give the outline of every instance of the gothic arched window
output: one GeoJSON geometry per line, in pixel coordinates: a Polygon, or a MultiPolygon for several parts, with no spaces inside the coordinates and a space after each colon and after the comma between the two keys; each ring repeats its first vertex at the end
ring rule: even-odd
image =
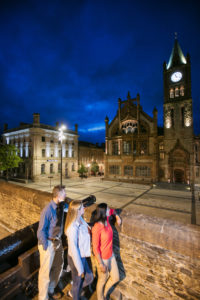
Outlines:
{"type": "Polygon", "coordinates": [[[172,87],[170,90],[170,98],[174,98],[174,89],[172,87]]]}
{"type": "Polygon", "coordinates": [[[181,86],[180,89],[180,96],[184,96],[184,86],[181,86]]]}
{"type": "Polygon", "coordinates": [[[175,97],[179,97],[179,88],[177,86],[175,89],[175,97]]]}

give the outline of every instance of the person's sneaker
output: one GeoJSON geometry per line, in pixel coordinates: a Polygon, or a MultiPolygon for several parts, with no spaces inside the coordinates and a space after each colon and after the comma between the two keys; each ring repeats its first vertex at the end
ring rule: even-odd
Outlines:
{"type": "Polygon", "coordinates": [[[50,292],[49,295],[49,299],[52,300],[61,299],[62,297],[62,296],[61,292],[56,292],[52,294],[50,292]]]}

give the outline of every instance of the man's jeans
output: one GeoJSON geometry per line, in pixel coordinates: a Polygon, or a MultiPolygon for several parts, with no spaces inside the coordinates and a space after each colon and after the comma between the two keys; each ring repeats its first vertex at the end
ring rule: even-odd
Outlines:
{"type": "Polygon", "coordinates": [[[109,259],[103,259],[104,264],[107,266],[108,270],[106,273],[103,273],[100,269],[98,262],[97,264],[98,278],[97,285],[97,299],[100,300],[104,300],[106,297],[110,289],[113,285],[119,281],[119,272],[115,256],[114,257],[114,253],[109,259]]]}
{"type": "Polygon", "coordinates": [[[42,245],[38,245],[38,247],[40,255],[40,265],[38,282],[39,292],[39,300],[45,300],[49,299],[48,294],[49,293],[53,293],[54,289],[57,285],[62,271],[64,259],[63,258],[63,252],[64,254],[62,243],[61,241],[60,244],[59,248],[55,251],[52,241],[48,241],[48,245],[47,250],[43,250],[43,246],[42,245]]]}
{"type": "Polygon", "coordinates": [[[93,279],[93,274],[89,267],[88,263],[86,258],[81,258],[82,260],[83,265],[84,269],[84,278],[81,278],[81,276],[78,276],[78,273],[76,268],[71,257],[71,256],[68,255],[68,263],[71,269],[73,285],[72,286],[72,290],[73,300],[79,300],[80,298],[80,293],[82,288],[92,283],[93,279]]]}

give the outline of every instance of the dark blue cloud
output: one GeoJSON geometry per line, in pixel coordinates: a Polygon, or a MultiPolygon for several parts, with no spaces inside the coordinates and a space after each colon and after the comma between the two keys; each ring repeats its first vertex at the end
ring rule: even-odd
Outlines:
{"type": "Polygon", "coordinates": [[[129,0],[89,1],[43,0],[39,1],[31,0],[1,0],[0,5],[0,37],[2,42],[0,49],[0,85],[1,115],[0,126],[7,122],[10,128],[17,126],[20,121],[32,122],[32,112],[39,112],[41,116],[41,122],[53,125],[58,121],[66,123],[73,130],[75,122],[79,124],[80,139],[97,142],[103,142],[105,133],[103,127],[106,114],[111,119],[115,116],[118,104],[118,98],[126,99],[128,90],[134,98],[139,93],[144,111],[152,115],[153,107],[158,107],[158,124],[163,125],[163,92],[162,69],[163,62],[169,60],[174,41],[174,32],[178,32],[178,39],[184,54],[190,52],[192,65],[192,91],[194,106],[194,126],[196,132],[200,131],[198,118],[200,110],[198,74],[200,66],[199,50],[200,46],[198,1],[142,1],[138,2],[129,0]]]}

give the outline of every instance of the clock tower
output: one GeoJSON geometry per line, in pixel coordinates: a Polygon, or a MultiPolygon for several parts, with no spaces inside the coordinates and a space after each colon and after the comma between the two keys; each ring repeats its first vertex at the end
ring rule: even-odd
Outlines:
{"type": "Polygon", "coordinates": [[[189,54],[185,57],[176,38],[175,39],[174,46],[170,57],[168,63],[164,62],[163,67],[164,93],[164,138],[165,160],[165,180],[172,182],[178,182],[187,183],[192,181],[192,169],[191,169],[193,158],[193,145],[194,141],[193,126],[192,99],[191,94],[191,67],[189,54]]]}

